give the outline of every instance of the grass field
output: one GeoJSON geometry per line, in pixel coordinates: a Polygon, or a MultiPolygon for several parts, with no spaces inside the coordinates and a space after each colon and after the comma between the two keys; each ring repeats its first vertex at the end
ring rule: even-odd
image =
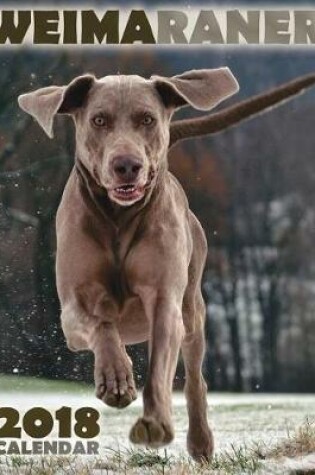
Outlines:
{"type": "Polygon", "coordinates": [[[47,380],[38,378],[32,378],[20,376],[9,376],[0,374],[0,397],[4,393],[9,393],[20,394],[24,392],[29,393],[50,393],[63,392],[73,394],[88,394],[88,392],[93,392],[93,386],[90,386],[83,383],[47,380]]]}
{"type": "Polygon", "coordinates": [[[188,457],[185,447],[187,420],[184,396],[180,393],[174,393],[174,420],[176,432],[175,441],[166,449],[154,450],[138,449],[128,443],[128,433],[132,424],[141,413],[141,396],[133,405],[122,411],[107,408],[95,398],[93,388],[84,384],[47,381],[36,379],[17,377],[0,376],[0,406],[14,406],[22,413],[35,406],[42,406],[53,412],[62,406],[77,408],[84,406],[93,406],[101,412],[100,456],[96,458],[80,457],[29,457],[16,455],[0,457],[0,474],[33,475],[76,474],[81,475],[130,474],[176,474],[180,475],[195,474],[273,474],[290,475],[315,474],[315,395],[258,395],[209,394],[209,418],[214,431],[216,449],[214,458],[210,465],[198,466],[188,457]]]}

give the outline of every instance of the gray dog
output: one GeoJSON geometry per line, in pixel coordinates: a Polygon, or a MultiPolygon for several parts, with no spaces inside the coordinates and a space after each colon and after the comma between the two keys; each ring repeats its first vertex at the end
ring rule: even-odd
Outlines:
{"type": "Polygon", "coordinates": [[[238,84],[228,68],[192,71],[170,78],[154,76],[148,80],[137,76],[108,76],[98,80],[90,75],[78,77],[67,86],[51,86],[19,96],[20,107],[33,116],[49,136],[53,137],[53,121],[56,114],[68,114],[73,117],[76,128],[76,163],[66,186],[57,216],[57,287],[62,307],[61,324],[71,350],[92,350],[95,357],[95,382],[97,396],[110,406],[121,408],[130,404],[137,397],[131,363],[124,346],[148,340],[150,361],[147,380],[143,393],[144,413],[131,429],[130,438],[133,443],[156,447],[168,444],[174,436],[171,414],[172,385],[180,349],[183,356],[186,375],[185,393],[187,398],[189,425],[187,440],[189,453],[197,460],[209,459],[213,451],[213,439],[207,420],[206,386],[201,371],[204,349],[204,330],[205,308],[201,293],[201,279],[207,253],[206,239],[200,224],[189,208],[183,189],[168,169],[167,155],[170,137],[170,123],[173,112],[180,107],[188,105],[201,110],[209,110],[238,90],[238,84]]]}

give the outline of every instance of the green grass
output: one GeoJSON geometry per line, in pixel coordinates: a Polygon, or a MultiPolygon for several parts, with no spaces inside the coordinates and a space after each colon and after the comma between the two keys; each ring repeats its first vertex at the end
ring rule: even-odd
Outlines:
{"type": "Polygon", "coordinates": [[[89,393],[93,393],[94,389],[92,385],[88,385],[84,383],[63,381],[56,381],[39,378],[34,378],[19,376],[11,376],[0,374],[0,392],[13,392],[16,394],[20,392],[22,393],[41,392],[49,393],[58,392],[67,392],[76,394],[89,393]]]}
{"type": "Polygon", "coordinates": [[[197,474],[202,475],[229,474],[254,474],[261,466],[260,460],[252,453],[247,453],[245,449],[232,450],[214,458],[213,462],[200,465],[185,456],[181,458],[169,455],[166,450],[161,454],[153,450],[129,450],[112,451],[104,460],[95,460],[88,463],[79,459],[57,457],[34,459],[18,457],[4,459],[0,460],[0,474],[21,475],[53,475],[57,474],[64,475],[71,473],[81,475],[125,474],[129,473],[135,475],[184,475],[197,474]]]}
{"type": "MultiPolygon", "coordinates": [[[[315,425],[308,421],[303,425],[280,444],[272,448],[258,445],[251,447],[243,446],[239,448],[233,447],[215,456],[211,463],[197,464],[185,455],[181,456],[170,455],[167,450],[125,449],[108,449],[106,456],[98,460],[94,459],[87,462],[86,459],[61,457],[30,458],[16,457],[0,457],[0,475],[7,475],[97,475],[122,474],[143,475],[238,475],[270,474],[275,472],[271,471],[271,464],[276,464],[282,475],[291,473],[281,469],[281,458],[286,457],[300,457],[315,452],[315,425]]],[[[297,471],[296,473],[313,473],[313,471],[301,472],[297,471]]]]}

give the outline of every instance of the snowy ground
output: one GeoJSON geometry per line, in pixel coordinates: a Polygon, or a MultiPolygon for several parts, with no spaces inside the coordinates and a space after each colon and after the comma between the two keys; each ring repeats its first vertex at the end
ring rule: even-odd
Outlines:
{"type": "MultiPolygon", "coordinates": [[[[234,451],[244,447],[253,447],[258,444],[268,447],[278,444],[307,420],[311,422],[315,422],[315,395],[243,395],[209,394],[209,419],[214,431],[216,449],[216,453],[225,452],[233,447],[234,451]]],[[[50,383],[46,386],[37,381],[32,393],[32,384],[27,383],[25,387],[22,379],[12,387],[7,380],[2,385],[0,375],[0,406],[7,406],[16,407],[22,413],[35,406],[40,406],[55,412],[60,406],[69,406],[73,408],[88,406],[98,409],[102,415],[100,443],[102,453],[108,453],[108,448],[125,450],[130,448],[128,440],[128,433],[133,423],[141,413],[142,400],[140,394],[137,400],[128,408],[121,411],[107,408],[95,398],[92,389],[73,385],[54,385],[50,383]]],[[[187,418],[184,396],[180,393],[175,393],[173,398],[174,408],[174,420],[176,431],[176,438],[167,450],[168,455],[173,455],[177,458],[186,457],[185,444],[187,425],[187,418]]],[[[293,473],[296,461],[288,460],[284,463],[293,470],[286,472],[283,467],[279,473],[293,473]]],[[[315,454],[302,462],[311,466],[315,470],[315,454]]]]}

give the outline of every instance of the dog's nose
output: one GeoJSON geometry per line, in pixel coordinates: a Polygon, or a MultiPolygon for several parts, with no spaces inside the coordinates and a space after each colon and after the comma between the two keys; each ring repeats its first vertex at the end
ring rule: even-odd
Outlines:
{"type": "Polygon", "coordinates": [[[132,156],[126,155],[122,155],[120,156],[116,156],[113,161],[113,168],[115,173],[117,177],[125,182],[129,182],[135,180],[139,174],[142,167],[142,165],[139,160],[132,156]]]}

